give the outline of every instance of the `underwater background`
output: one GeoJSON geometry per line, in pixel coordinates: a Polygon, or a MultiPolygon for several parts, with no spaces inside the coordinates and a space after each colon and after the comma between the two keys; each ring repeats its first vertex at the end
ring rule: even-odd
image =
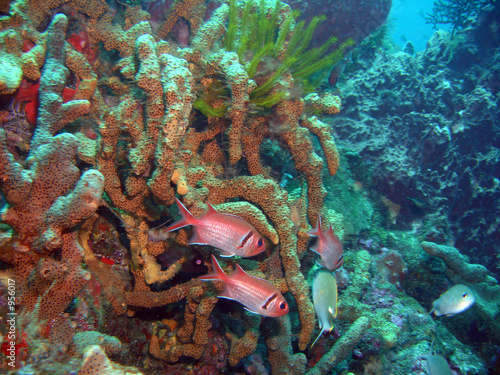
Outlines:
{"type": "Polygon", "coordinates": [[[169,0],[0,0],[0,374],[226,374],[459,375],[500,374],[500,49],[500,2],[492,0],[391,1],[169,0]]]}

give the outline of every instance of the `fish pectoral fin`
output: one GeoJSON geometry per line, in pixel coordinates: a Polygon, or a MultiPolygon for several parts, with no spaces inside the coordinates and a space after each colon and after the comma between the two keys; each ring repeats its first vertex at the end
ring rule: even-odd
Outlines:
{"type": "Polygon", "coordinates": [[[262,315],[257,312],[251,310],[246,307],[244,307],[244,309],[251,313],[258,315],[262,315]]]}
{"type": "Polygon", "coordinates": [[[310,250],[317,254],[321,256],[321,254],[318,250],[317,248],[319,247],[316,245],[312,245],[314,246],[309,247],[309,251],[310,250]]]}
{"type": "Polygon", "coordinates": [[[328,310],[330,314],[331,314],[333,318],[336,318],[337,314],[337,311],[335,307],[335,311],[330,305],[328,309],[328,310]]]}
{"type": "Polygon", "coordinates": [[[327,268],[322,262],[318,261],[316,261],[316,264],[321,267],[323,268],[327,268]]]}

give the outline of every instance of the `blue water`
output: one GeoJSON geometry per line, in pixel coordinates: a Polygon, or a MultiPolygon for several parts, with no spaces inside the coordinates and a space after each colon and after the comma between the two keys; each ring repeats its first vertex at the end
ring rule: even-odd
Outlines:
{"type": "MultiPolygon", "coordinates": [[[[427,24],[424,16],[432,11],[434,0],[393,0],[392,8],[388,18],[388,22],[394,43],[402,48],[407,41],[411,41],[415,47],[416,51],[424,50],[427,42],[435,30],[431,24],[427,24]]],[[[446,29],[446,25],[439,25],[439,28],[446,29]]]]}

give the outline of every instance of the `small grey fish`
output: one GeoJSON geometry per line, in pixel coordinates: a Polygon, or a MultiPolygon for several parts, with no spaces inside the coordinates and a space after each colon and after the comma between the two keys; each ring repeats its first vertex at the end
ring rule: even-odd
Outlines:
{"type": "Polygon", "coordinates": [[[470,288],[462,284],[457,284],[449,289],[433,302],[433,307],[429,314],[433,313],[437,316],[445,315],[448,316],[452,316],[466,310],[475,303],[475,296],[470,288]]]}
{"type": "Polygon", "coordinates": [[[317,317],[319,322],[319,326],[321,330],[318,336],[311,346],[312,347],[323,333],[328,330],[330,333],[333,328],[333,320],[337,315],[337,285],[335,277],[330,272],[319,272],[316,276],[313,283],[313,302],[317,317]]]}
{"type": "Polygon", "coordinates": [[[433,352],[433,341],[431,345],[430,352],[427,354],[422,356],[427,362],[427,371],[429,375],[451,375],[451,370],[448,363],[444,357],[440,355],[433,352]]]}

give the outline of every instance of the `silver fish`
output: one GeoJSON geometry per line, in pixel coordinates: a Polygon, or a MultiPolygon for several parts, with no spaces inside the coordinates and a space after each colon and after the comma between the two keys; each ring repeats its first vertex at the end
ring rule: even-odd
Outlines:
{"type": "Polygon", "coordinates": [[[337,315],[337,285],[335,277],[330,272],[319,272],[314,279],[312,291],[313,295],[313,302],[317,317],[319,322],[319,326],[321,330],[318,336],[311,346],[312,347],[323,333],[328,330],[330,333],[333,328],[333,320],[337,315]]]}
{"type": "Polygon", "coordinates": [[[431,346],[430,353],[422,356],[427,362],[427,371],[429,375],[451,375],[451,370],[448,363],[444,357],[432,351],[433,346],[432,342],[431,346]]]}
{"type": "Polygon", "coordinates": [[[449,289],[433,302],[433,307],[429,314],[433,313],[437,316],[445,315],[448,316],[452,316],[466,310],[475,303],[475,296],[470,288],[462,284],[457,284],[449,289]]]}

